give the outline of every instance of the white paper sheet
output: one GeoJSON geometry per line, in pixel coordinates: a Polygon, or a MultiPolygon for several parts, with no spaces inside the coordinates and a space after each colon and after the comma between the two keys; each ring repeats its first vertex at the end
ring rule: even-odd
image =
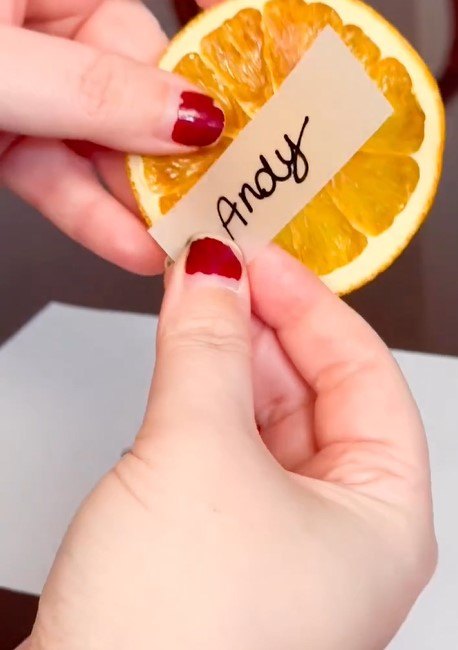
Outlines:
{"type": "Polygon", "coordinates": [[[51,304],[0,350],[0,585],[33,593],[40,592],[53,557],[69,520],[84,496],[129,445],[142,420],[154,359],[156,319],[133,315],[115,314],[51,304]]]}
{"type": "MultiPolygon", "coordinates": [[[[51,304],[0,351],[0,585],[33,593],[40,591],[62,535],[79,502],[130,443],[137,430],[143,414],[154,357],[154,343],[157,320],[151,317],[89,310],[51,304]]],[[[405,627],[391,646],[391,650],[447,650],[458,647],[458,625],[455,618],[458,596],[458,509],[454,503],[458,488],[458,427],[455,412],[458,401],[458,360],[403,352],[395,353],[418,401],[425,421],[431,447],[437,528],[441,557],[439,570],[432,585],[422,597],[405,627]]]]}

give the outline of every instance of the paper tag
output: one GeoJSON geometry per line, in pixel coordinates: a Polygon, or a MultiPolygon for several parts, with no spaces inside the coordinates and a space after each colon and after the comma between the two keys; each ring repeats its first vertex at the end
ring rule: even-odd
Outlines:
{"type": "Polygon", "coordinates": [[[262,247],[272,240],[290,220],[318,194],[392,114],[392,107],[358,61],[331,27],[327,27],[284,82],[280,89],[262,108],[233,143],[187,195],[149,231],[170,257],[176,258],[191,237],[199,233],[229,236],[237,242],[248,261],[262,247]]]}

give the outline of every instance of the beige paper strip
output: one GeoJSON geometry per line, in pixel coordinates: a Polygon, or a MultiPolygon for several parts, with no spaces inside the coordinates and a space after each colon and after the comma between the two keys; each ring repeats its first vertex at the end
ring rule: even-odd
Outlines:
{"type": "Polygon", "coordinates": [[[311,201],[391,115],[394,110],[359,62],[331,28],[326,28],[273,97],[264,106],[233,143],[190,192],[149,231],[171,258],[176,257],[192,236],[201,233],[230,236],[238,243],[248,260],[265,245],[307,204],[311,201]]]}

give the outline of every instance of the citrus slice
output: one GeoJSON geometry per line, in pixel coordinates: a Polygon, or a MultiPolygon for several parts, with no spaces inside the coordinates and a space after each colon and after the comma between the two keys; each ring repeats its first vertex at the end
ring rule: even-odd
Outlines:
{"type": "Polygon", "coordinates": [[[422,223],[432,204],[440,178],[445,136],[444,107],[435,81],[423,61],[397,30],[375,11],[358,0],[329,0],[325,3],[300,0],[229,0],[197,16],[171,43],[161,62],[162,69],[178,72],[214,97],[226,113],[225,135],[216,146],[182,156],[154,157],[128,156],[128,173],[145,222],[150,226],[165,215],[195,184],[282,83],[322,30],[329,25],[338,33],[391,103],[395,113],[312,202],[306,206],[275,239],[279,244],[318,274],[337,293],[347,293],[365,284],[390,265],[407,245],[422,223]]]}

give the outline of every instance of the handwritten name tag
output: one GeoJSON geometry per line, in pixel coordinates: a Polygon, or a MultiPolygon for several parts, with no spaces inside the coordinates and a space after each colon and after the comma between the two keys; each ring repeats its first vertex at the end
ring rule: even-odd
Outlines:
{"type": "Polygon", "coordinates": [[[189,193],[149,231],[162,248],[174,259],[192,236],[201,233],[228,236],[237,242],[248,261],[263,246],[273,239],[284,226],[306,205],[312,200],[392,114],[392,107],[358,61],[333,30],[328,27],[321,34],[278,91],[264,106],[233,143],[189,193]]]}

